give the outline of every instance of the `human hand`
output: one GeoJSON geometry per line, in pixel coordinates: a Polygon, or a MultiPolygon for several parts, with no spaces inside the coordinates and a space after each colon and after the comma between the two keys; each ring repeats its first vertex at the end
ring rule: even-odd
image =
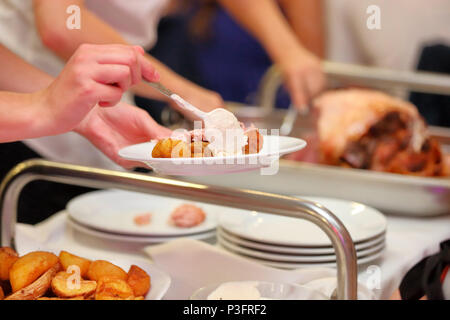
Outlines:
{"type": "Polygon", "coordinates": [[[118,151],[123,148],[130,145],[149,141],[152,139],[160,139],[171,135],[171,130],[157,124],[149,115],[146,111],[135,106],[121,102],[114,107],[108,108],[95,107],[75,129],[75,131],[87,138],[96,147],[112,160],[125,168],[142,167],[142,163],[135,162],[126,160],[119,157],[118,151]]]}
{"type": "Polygon", "coordinates": [[[302,49],[301,50],[287,54],[278,64],[284,80],[285,85],[290,95],[292,103],[301,111],[305,111],[310,101],[322,91],[324,90],[326,84],[326,80],[322,70],[320,60],[312,54],[302,49]]]}
{"type": "Polygon", "coordinates": [[[69,131],[79,124],[94,106],[108,107],[116,105],[120,101],[122,94],[135,84],[141,81],[142,77],[149,81],[159,81],[159,75],[148,60],[143,57],[144,52],[143,48],[121,45],[93,45],[83,44],[76,51],[63,70],[51,85],[40,93],[43,101],[39,116],[43,118],[53,126],[58,133],[69,131]]]}

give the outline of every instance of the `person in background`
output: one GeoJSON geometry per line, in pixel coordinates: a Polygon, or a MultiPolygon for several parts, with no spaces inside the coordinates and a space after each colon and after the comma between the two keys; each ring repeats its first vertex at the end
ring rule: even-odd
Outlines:
{"type": "MultiPolygon", "coordinates": [[[[261,79],[268,67],[275,63],[280,66],[289,92],[296,106],[302,107],[324,87],[324,79],[319,64],[325,52],[322,19],[322,0],[303,0],[260,1],[257,6],[247,1],[228,1],[204,0],[191,2],[190,6],[185,2],[164,19],[159,27],[159,41],[150,52],[185,76],[212,90],[219,92],[225,100],[250,104],[255,104],[255,94],[261,79]],[[185,59],[193,62],[188,65],[182,64],[185,59]],[[244,14],[252,10],[252,15],[244,14]]],[[[289,96],[283,91],[276,105],[287,107],[289,103],[289,96]]]]}
{"type": "MultiPolygon", "coordinates": [[[[450,2],[446,0],[434,0],[431,5],[425,1],[419,0],[343,0],[339,1],[327,0],[325,4],[327,17],[327,58],[333,61],[361,64],[380,67],[396,70],[417,70],[446,73],[450,74],[450,2]],[[378,6],[380,15],[380,26],[376,29],[371,29],[366,26],[369,15],[366,10],[373,5],[378,6]]],[[[450,96],[413,93],[409,98],[418,108],[429,124],[443,126],[450,126],[450,96]]],[[[402,97],[408,99],[407,93],[402,97]]]]}

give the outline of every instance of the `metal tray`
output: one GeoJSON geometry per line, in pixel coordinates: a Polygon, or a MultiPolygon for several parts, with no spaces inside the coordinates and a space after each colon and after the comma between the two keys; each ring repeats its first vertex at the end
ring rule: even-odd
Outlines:
{"type": "Polygon", "coordinates": [[[279,171],[276,175],[260,175],[259,171],[219,176],[187,177],[182,178],[187,181],[227,187],[256,190],[286,195],[319,196],[331,197],[360,202],[374,207],[386,214],[421,217],[442,215],[450,213],[450,178],[427,178],[385,173],[354,169],[350,169],[292,161],[281,160],[279,171]]]}

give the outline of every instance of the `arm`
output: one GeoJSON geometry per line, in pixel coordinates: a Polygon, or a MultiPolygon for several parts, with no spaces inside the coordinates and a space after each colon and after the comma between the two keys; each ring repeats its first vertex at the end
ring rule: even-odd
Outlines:
{"type": "Polygon", "coordinates": [[[0,44],[0,60],[2,63],[2,71],[0,74],[0,90],[6,91],[23,92],[32,92],[40,90],[48,86],[53,80],[53,78],[47,74],[29,64],[0,44]]]}
{"type": "Polygon", "coordinates": [[[290,93],[293,102],[299,109],[304,109],[309,102],[311,98],[317,94],[323,89],[325,81],[321,68],[319,59],[305,49],[298,40],[296,35],[289,25],[282,13],[276,1],[272,0],[258,0],[257,6],[253,0],[218,0],[234,17],[240,23],[259,40],[273,60],[278,66],[283,74],[286,86],[290,93]]]}
{"type": "Polygon", "coordinates": [[[303,43],[303,45],[317,56],[323,58],[325,54],[324,26],[323,21],[324,9],[322,0],[304,0],[300,1],[296,0],[279,0],[285,14],[298,40],[303,43]]]}
{"type": "MultiPolygon", "coordinates": [[[[0,46],[0,56],[7,59],[2,64],[14,71],[16,64],[20,70],[32,74],[36,83],[25,86],[22,81],[26,76],[15,75],[14,81],[18,82],[23,92],[28,92],[38,89],[35,93],[22,93],[0,92],[0,142],[5,142],[58,134],[75,129],[97,104],[107,107],[116,105],[120,100],[123,92],[131,86],[141,80],[141,74],[150,81],[158,81],[159,78],[150,64],[143,56],[143,49],[135,47],[111,45],[107,46],[99,46],[83,45],[75,53],[59,76],[48,85],[50,77],[24,62],[4,48],[0,46]]],[[[0,73],[0,83],[7,83],[9,79],[9,74],[0,73]]],[[[9,88],[16,86],[10,80],[9,88]]]]}
{"type": "MultiPolygon", "coordinates": [[[[121,44],[128,44],[118,32],[94,14],[88,10],[84,4],[84,0],[33,0],[35,18],[37,29],[44,44],[62,59],[67,60],[73,53],[79,45],[84,43],[99,44],[108,44],[112,43],[121,44]],[[66,20],[68,16],[65,9],[72,4],[78,5],[81,10],[81,23],[82,25],[80,30],[70,30],[66,28],[66,20]]],[[[178,75],[169,68],[146,53],[146,57],[158,71],[164,84],[173,91],[178,93],[187,100],[205,110],[209,110],[216,107],[223,105],[223,101],[218,94],[202,88],[187,80],[178,75]]],[[[143,83],[134,86],[132,89],[134,93],[150,98],[171,102],[164,96],[151,87],[143,83]]]]}

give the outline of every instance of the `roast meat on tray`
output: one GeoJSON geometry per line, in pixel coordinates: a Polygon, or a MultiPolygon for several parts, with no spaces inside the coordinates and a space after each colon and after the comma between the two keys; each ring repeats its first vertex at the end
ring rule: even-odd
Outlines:
{"type": "Polygon", "coordinates": [[[314,112],[317,117],[317,143],[316,150],[318,154],[316,160],[321,163],[330,165],[395,173],[423,176],[442,176],[450,174],[445,159],[438,141],[428,135],[425,121],[418,112],[416,107],[410,103],[378,91],[366,89],[341,89],[324,93],[314,101],[314,112]]]}

